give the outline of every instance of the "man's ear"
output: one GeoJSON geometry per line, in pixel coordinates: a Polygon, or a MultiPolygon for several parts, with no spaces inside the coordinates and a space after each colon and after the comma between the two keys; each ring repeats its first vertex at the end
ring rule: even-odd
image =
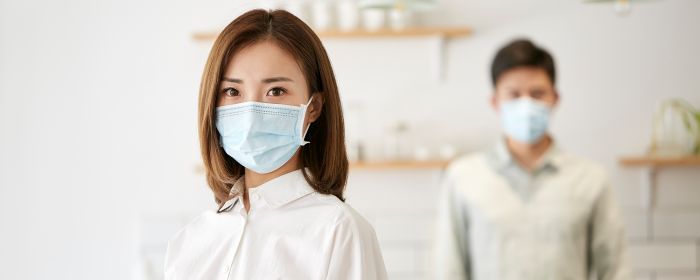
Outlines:
{"type": "Polygon", "coordinates": [[[491,107],[492,107],[494,111],[498,112],[499,110],[498,106],[498,102],[497,93],[494,91],[491,95],[491,101],[490,99],[491,107]]]}
{"type": "Polygon", "coordinates": [[[319,117],[321,113],[323,106],[324,102],[323,95],[320,93],[314,93],[313,95],[313,99],[309,105],[307,109],[308,113],[308,122],[311,123],[315,122],[319,117]]]}
{"type": "Polygon", "coordinates": [[[558,91],[559,90],[555,90],[554,92],[555,96],[554,104],[553,104],[554,106],[553,107],[559,106],[558,105],[560,101],[560,95],[558,91]]]}

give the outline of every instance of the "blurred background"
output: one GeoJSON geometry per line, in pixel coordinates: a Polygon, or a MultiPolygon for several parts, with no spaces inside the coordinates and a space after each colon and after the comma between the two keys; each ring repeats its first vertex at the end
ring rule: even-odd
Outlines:
{"type": "Polygon", "coordinates": [[[182,1],[0,0],[0,264],[0,279],[161,279],[164,248],[169,237],[201,211],[215,207],[212,195],[205,183],[199,156],[196,117],[198,85],[206,57],[217,32],[238,15],[252,8],[283,8],[292,11],[316,29],[325,44],[335,70],[346,116],[349,152],[353,163],[347,191],[348,202],[371,221],[377,232],[391,279],[429,279],[430,247],[441,171],[450,158],[489,147],[500,136],[498,119],[488,103],[492,90],[488,69],[495,51],[511,39],[525,37],[553,52],[557,62],[561,103],[555,114],[552,131],[561,148],[601,163],[607,168],[623,209],[629,243],[628,254],[636,279],[679,280],[700,279],[700,160],[694,155],[698,133],[697,110],[700,106],[700,4],[699,0],[615,1],[543,0],[489,0],[379,1],[327,0],[247,1],[225,0],[182,1]]]}

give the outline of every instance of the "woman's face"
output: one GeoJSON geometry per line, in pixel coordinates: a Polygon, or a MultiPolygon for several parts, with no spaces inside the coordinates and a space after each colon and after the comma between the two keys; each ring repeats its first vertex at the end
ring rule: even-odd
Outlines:
{"type": "Polygon", "coordinates": [[[308,102],[310,95],[306,80],[296,60],[287,52],[280,48],[273,42],[266,40],[252,45],[240,50],[228,61],[218,93],[217,106],[221,106],[251,101],[299,106],[308,102]]]}

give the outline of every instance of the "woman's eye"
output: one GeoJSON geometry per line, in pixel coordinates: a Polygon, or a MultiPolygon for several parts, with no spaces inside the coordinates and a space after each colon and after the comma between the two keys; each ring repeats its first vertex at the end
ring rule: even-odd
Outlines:
{"type": "Polygon", "coordinates": [[[226,96],[230,97],[234,97],[239,96],[239,91],[234,88],[225,88],[223,91],[226,96]]]}
{"type": "Polygon", "coordinates": [[[274,88],[270,89],[267,93],[267,96],[273,96],[277,97],[282,95],[287,92],[286,91],[285,89],[281,88],[277,87],[279,88],[274,88]]]}

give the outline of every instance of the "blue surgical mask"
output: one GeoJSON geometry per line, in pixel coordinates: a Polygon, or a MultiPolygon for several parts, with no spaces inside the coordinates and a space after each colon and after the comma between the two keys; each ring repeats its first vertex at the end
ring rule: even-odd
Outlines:
{"type": "Polygon", "coordinates": [[[520,142],[531,144],[535,143],[544,137],[545,133],[547,132],[551,109],[547,105],[529,98],[520,98],[502,103],[500,107],[500,115],[503,128],[506,135],[520,142]]]}
{"type": "Polygon", "coordinates": [[[221,138],[220,142],[226,153],[243,166],[260,174],[269,173],[279,168],[292,158],[299,147],[309,143],[303,140],[309,126],[304,127],[304,120],[308,106],[313,98],[308,103],[297,106],[256,102],[250,102],[221,106],[216,108],[216,126],[221,138]]]}

